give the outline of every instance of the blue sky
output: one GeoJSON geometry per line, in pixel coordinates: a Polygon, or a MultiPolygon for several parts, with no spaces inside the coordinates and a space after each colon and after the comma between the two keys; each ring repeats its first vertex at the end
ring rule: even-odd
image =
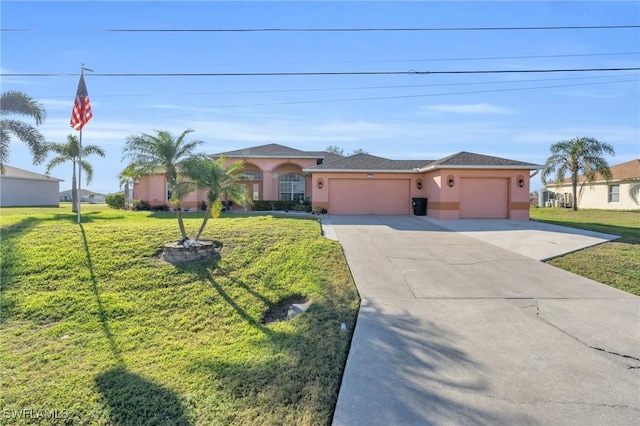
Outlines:
{"type": "MultiPolygon", "coordinates": [[[[44,104],[49,118],[39,128],[48,141],[63,142],[74,130],[68,125],[79,76],[5,76],[9,73],[78,74],[82,63],[98,73],[218,73],[505,70],[640,67],[640,28],[530,31],[256,32],[245,33],[183,32],[109,32],[105,29],[387,28],[430,28],[640,25],[640,4],[636,2],[174,2],[61,2],[1,1],[1,91],[20,90],[44,104]]],[[[88,189],[105,193],[119,190],[117,175],[126,166],[121,153],[127,136],[162,129],[178,134],[189,127],[195,130],[191,138],[205,141],[202,152],[215,153],[275,142],[302,150],[321,150],[332,144],[350,151],[361,148],[374,155],[399,159],[438,159],[462,150],[542,164],[554,142],[586,135],[612,144],[618,154],[608,162],[615,164],[640,157],[640,71],[617,72],[394,75],[185,77],[114,77],[85,74],[94,116],[83,130],[83,144],[99,144],[107,153],[106,158],[89,157],[94,167],[94,180],[88,189]]],[[[13,139],[9,165],[43,173],[46,165],[34,166],[24,145],[13,139]]],[[[64,180],[61,190],[71,187],[71,164],[56,167],[51,174],[64,180]]],[[[532,182],[532,190],[541,187],[537,176],[532,182]]]]}

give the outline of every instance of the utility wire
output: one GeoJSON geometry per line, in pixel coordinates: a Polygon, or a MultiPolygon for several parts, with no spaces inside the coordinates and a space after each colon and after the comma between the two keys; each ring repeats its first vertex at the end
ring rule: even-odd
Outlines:
{"type": "MultiPolygon", "coordinates": [[[[403,71],[356,71],[334,72],[264,72],[244,73],[240,72],[228,73],[92,73],[91,77],[228,77],[281,76],[331,76],[354,75],[431,75],[454,74],[505,74],[528,73],[548,73],[571,72],[592,72],[615,71],[635,71],[640,70],[640,67],[627,67],[625,68],[586,68],[564,69],[538,69],[516,70],[465,70],[443,71],[419,71],[415,70],[403,71]]],[[[74,73],[0,73],[0,77],[60,77],[77,76],[80,74],[74,73]]]]}
{"type": "MultiPolygon", "coordinates": [[[[345,98],[320,100],[293,101],[262,103],[214,105],[191,107],[186,107],[194,109],[215,108],[246,107],[263,106],[291,105],[300,104],[328,103],[341,102],[350,102],[399,99],[430,97],[477,94],[522,91],[582,86],[604,84],[608,84],[628,82],[637,82],[639,79],[629,79],[625,80],[620,80],[605,82],[579,83],[574,84],[542,86],[519,88],[497,89],[472,91],[448,92],[425,94],[403,95],[370,97],[354,98],[345,98]]],[[[126,111],[136,111],[141,109],[126,109],[126,111]]],[[[149,107],[144,108],[149,110],[149,107]]]]}
{"type": "MultiPolygon", "coordinates": [[[[216,95],[255,94],[288,93],[317,92],[340,91],[373,90],[436,87],[490,85],[497,85],[540,82],[611,78],[636,77],[640,77],[640,74],[627,74],[623,76],[607,75],[602,76],[574,77],[539,79],[509,80],[477,82],[451,83],[418,84],[406,85],[363,86],[323,88],[306,88],[259,90],[224,91],[202,92],[189,92],[155,93],[99,94],[92,94],[92,98],[129,97],[173,96],[193,96],[216,95]]],[[[41,95],[42,98],[69,98],[68,94],[64,95],[41,95]]],[[[605,84],[611,82],[602,82],[605,84]]]]}
{"type": "Polygon", "coordinates": [[[542,26],[520,27],[442,27],[420,28],[262,28],[202,29],[113,29],[105,29],[102,31],[111,32],[218,32],[222,33],[227,32],[413,32],[436,31],[510,31],[533,30],[574,30],[597,29],[621,29],[640,28],[640,25],[595,25],[593,26],[542,26]]]}

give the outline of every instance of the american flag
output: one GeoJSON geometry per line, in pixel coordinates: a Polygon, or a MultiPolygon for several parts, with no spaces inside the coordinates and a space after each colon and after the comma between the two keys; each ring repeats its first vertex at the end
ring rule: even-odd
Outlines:
{"type": "Polygon", "coordinates": [[[81,75],[76,95],[71,117],[70,124],[75,130],[81,130],[88,122],[92,117],[91,107],[86,86],[83,75],[81,75]]]}

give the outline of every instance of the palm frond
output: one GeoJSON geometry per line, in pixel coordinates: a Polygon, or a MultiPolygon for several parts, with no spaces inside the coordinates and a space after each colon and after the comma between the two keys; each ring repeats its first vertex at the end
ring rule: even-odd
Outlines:
{"type": "Polygon", "coordinates": [[[15,114],[29,116],[33,118],[38,126],[46,119],[46,112],[43,105],[33,99],[23,92],[17,91],[6,91],[8,92],[3,92],[0,98],[0,115],[4,116],[5,115],[15,114]]]}
{"type": "Polygon", "coordinates": [[[45,160],[48,150],[48,146],[42,134],[34,127],[28,124],[18,120],[6,119],[2,119],[0,122],[0,128],[2,128],[2,139],[8,143],[7,136],[13,135],[21,141],[26,144],[32,155],[34,164],[40,164],[45,160]]]}

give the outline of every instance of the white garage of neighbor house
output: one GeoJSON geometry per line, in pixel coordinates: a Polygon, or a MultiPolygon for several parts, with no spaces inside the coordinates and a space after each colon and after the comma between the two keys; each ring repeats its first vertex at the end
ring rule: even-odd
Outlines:
{"type": "MultiPolygon", "coordinates": [[[[81,197],[80,195],[81,202],[92,203],[105,203],[106,194],[97,193],[89,190],[81,189],[81,197]]],[[[72,202],[72,190],[66,190],[68,191],[63,191],[59,193],[59,200],[62,202],[72,202]]]]}
{"type": "Polygon", "coordinates": [[[35,206],[59,206],[59,185],[63,180],[45,175],[6,165],[4,165],[4,173],[0,174],[0,207],[35,206]]]}

